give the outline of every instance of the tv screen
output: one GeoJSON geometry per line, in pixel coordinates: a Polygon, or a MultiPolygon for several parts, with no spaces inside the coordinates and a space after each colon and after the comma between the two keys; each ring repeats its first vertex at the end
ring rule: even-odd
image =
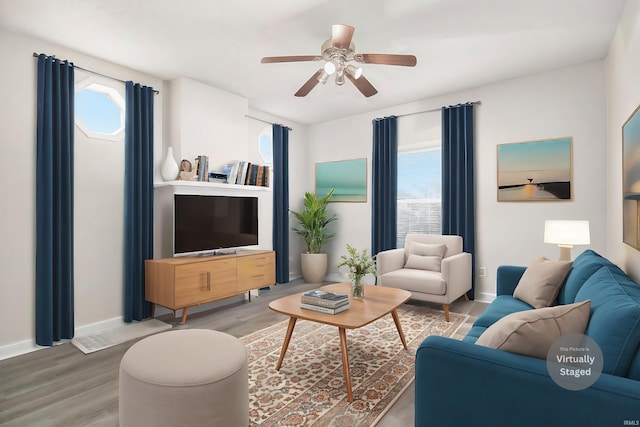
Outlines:
{"type": "Polygon", "coordinates": [[[258,244],[258,199],[254,197],[242,197],[175,194],[174,199],[174,255],[214,251],[219,249],[249,246],[258,244]]]}

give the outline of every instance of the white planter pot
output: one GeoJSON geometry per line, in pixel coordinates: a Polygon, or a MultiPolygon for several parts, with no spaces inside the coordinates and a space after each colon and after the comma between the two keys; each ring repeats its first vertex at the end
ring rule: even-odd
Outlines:
{"type": "Polygon", "coordinates": [[[326,275],[327,267],[327,254],[323,253],[318,254],[302,253],[301,258],[302,271],[303,277],[306,283],[321,283],[326,275]]]}

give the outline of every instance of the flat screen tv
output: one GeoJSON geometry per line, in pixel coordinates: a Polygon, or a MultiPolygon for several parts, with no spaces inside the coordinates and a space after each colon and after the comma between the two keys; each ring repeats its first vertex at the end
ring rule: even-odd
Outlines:
{"type": "Polygon", "coordinates": [[[213,253],[221,249],[246,247],[258,244],[258,197],[197,195],[174,194],[174,255],[200,254],[213,253]]]}

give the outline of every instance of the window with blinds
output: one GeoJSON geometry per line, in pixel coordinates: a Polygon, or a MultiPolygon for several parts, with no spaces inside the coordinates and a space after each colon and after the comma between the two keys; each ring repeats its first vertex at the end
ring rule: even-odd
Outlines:
{"type": "Polygon", "coordinates": [[[397,206],[397,248],[404,247],[405,235],[410,232],[416,233],[441,234],[441,148],[431,148],[398,153],[398,183],[397,206]]]}

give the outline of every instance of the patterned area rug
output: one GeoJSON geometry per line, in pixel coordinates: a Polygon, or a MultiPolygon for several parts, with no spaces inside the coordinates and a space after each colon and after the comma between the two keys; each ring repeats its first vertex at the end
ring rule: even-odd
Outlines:
{"type": "Polygon", "coordinates": [[[338,328],[298,319],[280,372],[275,370],[286,331],[288,320],[256,332],[241,339],[247,347],[249,356],[250,426],[365,426],[374,426],[402,392],[413,382],[415,352],[420,343],[429,335],[452,336],[469,316],[451,313],[449,324],[445,321],[443,312],[422,307],[403,305],[397,310],[409,348],[404,350],[391,315],[386,316],[360,329],[347,330],[348,353],[351,372],[354,402],[348,403],[342,368],[338,328]]]}

